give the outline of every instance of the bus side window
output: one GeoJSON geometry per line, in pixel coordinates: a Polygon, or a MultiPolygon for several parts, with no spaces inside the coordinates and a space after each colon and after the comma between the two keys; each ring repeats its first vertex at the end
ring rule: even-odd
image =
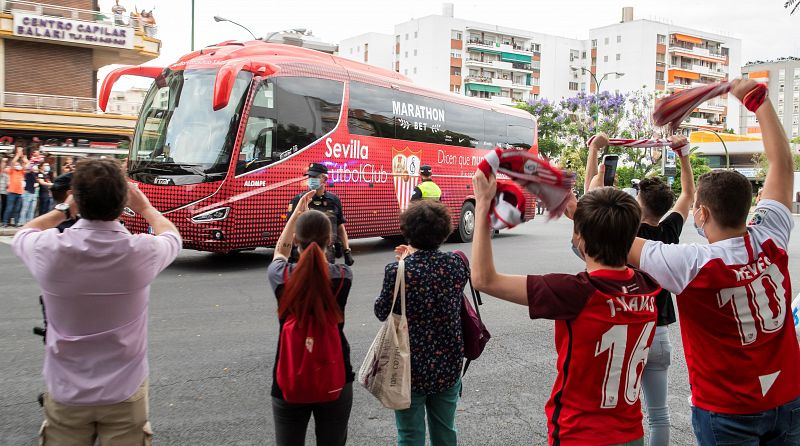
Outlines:
{"type": "Polygon", "coordinates": [[[487,148],[482,145],[484,140],[483,123],[483,111],[477,108],[449,102],[445,104],[446,116],[447,116],[444,134],[444,139],[443,143],[448,145],[479,148],[487,148]]]}
{"type": "Polygon", "coordinates": [[[391,104],[394,99],[394,93],[391,89],[351,80],[349,94],[348,126],[350,134],[388,138],[395,138],[395,122],[391,104]]]}
{"type": "Polygon", "coordinates": [[[503,114],[486,110],[488,111],[484,111],[484,118],[485,148],[490,149],[497,146],[506,147],[508,140],[507,132],[508,122],[508,116],[503,114]]]}
{"type": "Polygon", "coordinates": [[[272,83],[265,81],[259,87],[255,94],[246,126],[237,162],[236,175],[241,174],[267,165],[274,161],[273,157],[275,124],[274,95],[274,87],[272,83]]]}
{"type": "Polygon", "coordinates": [[[534,141],[534,132],[535,126],[533,120],[512,116],[508,116],[508,143],[514,146],[526,149],[530,149],[534,141]]]}

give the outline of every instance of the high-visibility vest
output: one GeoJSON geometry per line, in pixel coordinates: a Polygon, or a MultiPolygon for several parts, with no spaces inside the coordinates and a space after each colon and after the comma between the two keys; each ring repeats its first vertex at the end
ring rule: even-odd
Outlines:
{"type": "Polygon", "coordinates": [[[440,200],[442,194],[440,188],[431,180],[427,180],[419,183],[417,187],[419,188],[422,193],[422,198],[425,199],[436,200],[440,200]]]}

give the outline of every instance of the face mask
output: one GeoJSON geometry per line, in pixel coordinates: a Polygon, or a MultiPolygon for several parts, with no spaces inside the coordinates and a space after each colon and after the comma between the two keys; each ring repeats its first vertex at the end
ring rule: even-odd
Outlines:
{"type": "Polygon", "coordinates": [[[571,248],[574,254],[583,261],[585,261],[585,257],[583,253],[578,249],[574,243],[574,239],[572,242],[571,240],[571,248]]]}
{"type": "Polygon", "coordinates": [[[43,170],[45,173],[49,173],[51,170],[49,166],[47,166],[43,168],[43,170]]]}
{"type": "Polygon", "coordinates": [[[22,166],[16,165],[15,168],[15,170],[22,170],[22,166]]]}
{"type": "Polygon", "coordinates": [[[308,186],[309,190],[318,190],[321,188],[322,184],[320,179],[312,177],[308,179],[308,186]]]}
{"type": "Polygon", "coordinates": [[[694,221],[694,225],[697,232],[699,236],[703,238],[707,238],[703,228],[705,224],[705,220],[702,225],[698,227],[697,224],[696,215],[700,208],[699,208],[693,213],[694,221]]]}

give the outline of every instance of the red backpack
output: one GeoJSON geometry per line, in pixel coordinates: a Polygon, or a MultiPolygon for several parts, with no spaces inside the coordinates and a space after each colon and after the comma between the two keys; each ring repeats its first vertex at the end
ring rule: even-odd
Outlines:
{"type": "MultiPolygon", "coordinates": [[[[345,373],[342,346],[337,322],[321,324],[311,319],[306,327],[300,326],[294,315],[289,315],[284,324],[280,336],[280,347],[276,371],[276,380],[286,402],[300,404],[318,403],[333,401],[338,399],[345,384],[345,373]]],[[[336,296],[342,290],[345,275],[339,274],[342,278],[336,296]]],[[[284,271],[284,284],[288,279],[288,266],[284,271]]]]}

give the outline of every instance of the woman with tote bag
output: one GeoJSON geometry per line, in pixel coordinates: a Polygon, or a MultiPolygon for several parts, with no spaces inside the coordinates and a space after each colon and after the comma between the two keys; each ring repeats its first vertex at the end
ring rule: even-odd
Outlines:
{"type": "MultiPolygon", "coordinates": [[[[407,319],[411,361],[411,390],[410,407],[395,411],[399,446],[424,446],[427,415],[430,444],[434,446],[457,445],[455,421],[456,407],[461,387],[460,377],[463,361],[463,340],[460,313],[464,289],[470,271],[456,254],[439,251],[439,247],[452,232],[450,212],[446,206],[438,202],[425,200],[413,203],[401,216],[400,223],[401,232],[409,244],[400,246],[395,250],[404,265],[405,293],[405,314],[407,319]]],[[[386,320],[392,310],[399,262],[386,265],[383,287],[380,295],[375,302],[375,313],[379,320],[386,320]]],[[[402,314],[401,299],[397,298],[394,307],[394,314],[402,314]]]]}

